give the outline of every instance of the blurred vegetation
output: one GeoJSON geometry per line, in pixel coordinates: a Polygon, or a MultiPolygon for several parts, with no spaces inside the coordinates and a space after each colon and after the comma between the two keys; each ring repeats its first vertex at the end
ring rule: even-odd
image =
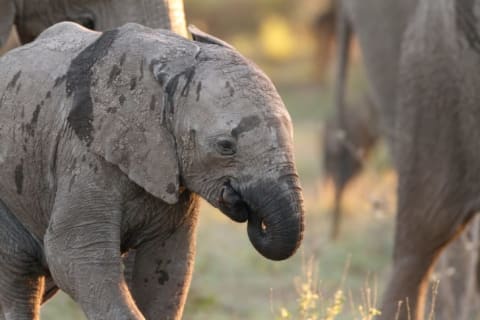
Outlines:
{"type": "MultiPolygon", "coordinates": [[[[236,224],[212,207],[202,204],[197,241],[197,255],[193,280],[183,319],[308,319],[301,315],[318,306],[327,319],[370,319],[359,314],[359,305],[367,316],[375,306],[366,303],[366,282],[374,281],[381,294],[390,257],[393,222],[392,217],[394,199],[395,175],[388,170],[385,148],[378,148],[366,169],[366,173],[354,181],[345,198],[346,219],[340,241],[333,243],[328,240],[330,221],[329,211],[333,202],[332,187],[321,178],[321,139],[323,121],[332,111],[331,81],[320,83],[318,74],[324,72],[331,75],[331,65],[318,63],[318,49],[331,50],[328,46],[318,43],[313,27],[316,17],[329,8],[330,1],[326,0],[185,0],[187,21],[231,43],[243,54],[256,62],[274,81],[294,121],[296,162],[304,189],[306,213],[306,228],[304,242],[299,252],[288,261],[280,262],[269,261],[260,256],[248,241],[245,224],[236,224]],[[319,71],[319,66],[329,69],[319,71]],[[349,266],[345,274],[345,264],[349,266]],[[306,266],[311,270],[305,273],[306,266]]],[[[43,319],[84,319],[83,315],[63,293],[42,308],[43,319]]],[[[354,66],[351,76],[351,99],[359,98],[365,87],[361,68],[354,66]]]]}
{"type": "Polygon", "coordinates": [[[329,9],[330,0],[232,0],[228,1],[216,0],[199,1],[193,0],[185,0],[187,22],[197,25],[201,28],[232,43],[239,51],[259,64],[278,84],[297,85],[303,85],[309,82],[314,78],[316,72],[316,63],[312,56],[315,52],[317,44],[315,40],[315,36],[312,32],[315,21],[319,14],[329,9]]]}

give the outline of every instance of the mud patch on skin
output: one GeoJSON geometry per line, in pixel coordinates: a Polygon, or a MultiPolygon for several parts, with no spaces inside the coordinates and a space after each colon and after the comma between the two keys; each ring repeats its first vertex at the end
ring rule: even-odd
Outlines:
{"type": "Polygon", "coordinates": [[[195,73],[195,67],[193,66],[185,70],[184,73],[186,80],[186,82],[182,90],[181,95],[184,97],[188,96],[191,82],[195,73]]]}
{"type": "Polygon", "coordinates": [[[20,163],[20,164],[17,165],[15,169],[14,176],[16,187],[17,194],[22,194],[23,190],[23,182],[24,178],[23,165],[23,158],[20,163]]]}
{"type": "Polygon", "coordinates": [[[140,69],[139,67],[140,73],[139,81],[140,81],[143,79],[144,73],[144,60],[142,57],[140,64],[140,69]]]}
{"type": "Polygon", "coordinates": [[[167,193],[172,194],[174,194],[176,192],[176,188],[174,184],[173,183],[169,183],[167,187],[167,193]]]}
{"type": "Polygon", "coordinates": [[[123,66],[125,62],[126,58],[126,53],[123,53],[120,59],[120,66],[123,66]]]}
{"type": "Polygon", "coordinates": [[[243,117],[238,126],[231,131],[232,136],[236,138],[241,134],[252,130],[257,127],[260,123],[260,119],[258,116],[252,115],[254,116],[243,117]]]}
{"type": "Polygon", "coordinates": [[[21,75],[21,71],[18,71],[13,77],[7,85],[7,89],[11,89],[15,87],[17,83],[17,82],[21,75]]]}
{"type": "Polygon", "coordinates": [[[200,96],[200,95],[202,88],[202,83],[200,80],[197,85],[196,92],[196,100],[198,103],[200,96]]]}
{"type": "MultiPolygon", "coordinates": [[[[165,72],[161,72],[165,69],[166,65],[159,59],[152,59],[149,65],[149,69],[152,74],[154,74],[154,76],[156,80],[160,85],[160,86],[164,86],[164,85],[167,80],[168,76],[165,72]]],[[[143,72],[140,77],[143,78],[143,72]]]]}
{"type": "MultiPolygon", "coordinates": [[[[175,94],[177,90],[180,78],[185,76],[186,81],[180,93],[183,97],[188,96],[190,90],[190,86],[195,73],[195,66],[190,66],[183,71],[173,77],[168,82],[165,87],[165,92],[167,96],[167,101],[168,113],[172,114],[175,106],[174,101],[175,94]]],[[[167,108],[163,109],[166,110],[167,108]]]]}
{"type": "Polygon", "coordinates": [[[167,272],[163,270],[162,270],[157,274],[159,274],[158,278],[158,282],[160,285],[164,285],[169,279],[169,276],[167,272]]]}
{"type": "Polygon", "coordinates": [[[123,106],[126,100],[126,99],[124,95],[120,95],[119,100],[120,105],[121,105],[123,106]]]}
{"type": "Polygon", "coordinates": [[[66,78],[67,78],[66,74],[61,76],[55,79],[54,85],[53,87],[55,88],[59,86],[64,82],[65,82],[66,78]]]}
{"type": "Polygon", "coordinates": [[[136,88],[137,80],[134,76],[132,79],[131,77],[130,84],[130,90],[134,90],[136,88]]]}
{"type": "Polygon", "coordinates": [[[93,103],[91,95],[91,89],[93,73],[93,66],[101,59],[108,54],[109,49],[115,40],[119,30],[112,30],[105,32],[93,43],[85,49],[76,57],[72,61],[67,74],[66,92],[68,97],[73,96],[73,105],[67,119],[77,136],[89,146],[93,140],[93,103]]]}
{"type": "Polygon", "coordinates": [[[35,135],[35,131],[37,124],[39,114],[41,107],[42,104],[37,104],[35,109],[33,113],[31,121],[25,127],[27,131],[28,134],[33,137],[35,135]]]}
{"type": "Polygon", "coordinates": [[[156,98],[153,94],[150,101],[150,110],[152,110],[152,112],[155,108],[156,104],[156,98]]]}
{"type": "Polygon", "coordinates": [[[225,85],[225,87],[229,90],[229,94],[231,98],[234,95],[235,91],[233,87],[231,85],[229,81],[227,81],[225,85]]]}
{"type": "Polygon", "coordinates": [[[162,260],[158,260],[157,262],[156,260],[156,267],[155,272],[157,279],[157,280],[160,285],[164,285],[169,279],[169,275],[165,269],[164,266],[168,265],[170,263],[168,262],[164,265],[163,261],[162,260]]]}
{"type": "Polygon", "coordinates": [[[112,86],[111,85],[116,78],[120,75],[122,70],[121,69],[118,65],[114,65],[111,70],[109,76],[109,78],[107,84],[108,86],[112,86]]]}
{"type": "Polygon", "coordinates": [[[195,74],[195,66],[190,66],[178,74],[175,75],[167,84],[165,88],[165,92],[166,92],[170,105],[173,106],[173,99],[178,86],[178,82],[181,77],[185,76],[185,84],[182,89],[180,93],[183,97],[186,97],[190,91],[190,85],[195,74]]]}

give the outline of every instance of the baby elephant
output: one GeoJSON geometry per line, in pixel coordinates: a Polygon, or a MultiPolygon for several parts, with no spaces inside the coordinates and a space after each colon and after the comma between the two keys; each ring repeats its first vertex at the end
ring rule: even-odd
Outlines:
{"type": "Polygon", "coordinates": [[[40,303],[60,288],[80,304],[89,319],[177,319],[181,317],[192,273],[199,195],[237,222],[248,222],[248,235],[254,247],[265,257],[275,260],[285,259],[293,254],[301,242],[303,230],[303,209],[301,189],[293,159],[291,119],[272,83],[259,69],[223,41],[192,28],[193,42],[169,32],[131,24],[103,33],[89,31],[76,24],[65,22],[49,28],[34,42],[12,51],[0,59],[0,312],[7,319],[38,319],[40,303]],[[132,248],[136,249],[131,284],[127,286],[123,272],[122,255],[132,248]]]}

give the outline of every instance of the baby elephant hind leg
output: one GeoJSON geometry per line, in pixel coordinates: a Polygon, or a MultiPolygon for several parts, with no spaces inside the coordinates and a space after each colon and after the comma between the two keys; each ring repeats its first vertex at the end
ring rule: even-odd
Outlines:
{"type": "Polygon", "coordinates": [[[440,196],[441,201],[435,198],[435,203],[431,203],[432,197],[427,196],[427,191],[423,192],[418,188],[413,191],[400,192],[396,225],[396,232],[394,248],[394,262],[390,280],[383,298],[382,313],[379,319],[419,320],[424,318],[424,314],[431,310],[424,310],[426,293],[428,288],[428,276],[436,259],[441,252],[463,229],[473,215],[476,209],[465,205],[466,202],[458,201],[458,194],[440,196]]]}
{"type": "Polygon", "coordinates": [[[41,248],[37,241],[33,238],[0,200],[0,300],[0,320],[21,319],[39,319],[39,313],[42,297],[44,285],[44,276],[45,270],[42,269],[41,248]]]}

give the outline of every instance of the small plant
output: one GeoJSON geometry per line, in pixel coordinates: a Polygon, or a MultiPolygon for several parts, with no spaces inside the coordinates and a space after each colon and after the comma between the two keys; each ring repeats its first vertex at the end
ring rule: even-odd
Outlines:
{"type": "MultiPolygon", "coordinates": [[[[343,288],[348,268],[348,262],[346,267],[344,276],[338,289],[334,292],[332,296],[323,296],[318,289],[318,281],[317,279],[314,260],[310,259],[299,278],[295,280],[295,284],[298,296],[297,301],[297,307],[294,313],[285,307],[281,307],[276,320],[336,320],[347,315],[345,306],[347,301],[347,297],[343,288]]],[[[355,305],[351,292],[349,292],[349,297],[351,309],[350,319],[359,320],[374,320],[376,316],[381,315],[380,311],[376,307],[376,287],[372,290],[367,284],[361,295],[363,304],[355,305]]]]}
{"type": "Polygon", "coordinates": [[[338,314],[339,315],[342,312],[344,303],[345,301],[345,297],[343,291],[339,289],[335,292],[332,305],[328,307],[327,306],[325,320],[334,320],[338,314]]]}

